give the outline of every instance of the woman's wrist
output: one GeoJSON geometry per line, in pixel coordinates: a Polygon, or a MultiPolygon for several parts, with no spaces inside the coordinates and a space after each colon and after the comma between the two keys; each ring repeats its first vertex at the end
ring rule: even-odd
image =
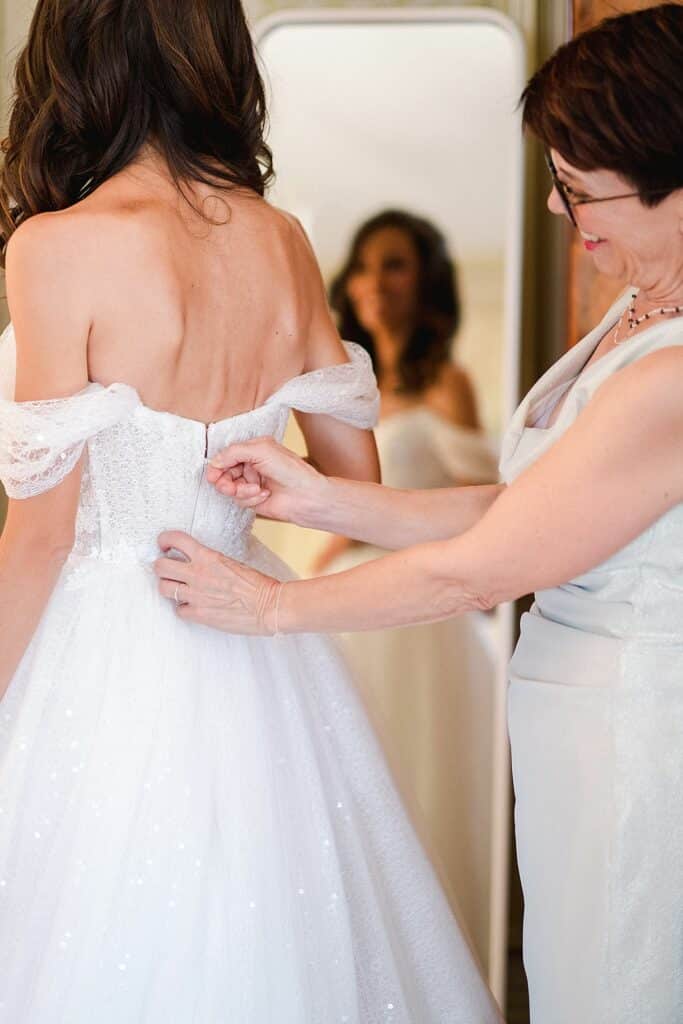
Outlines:
{"type": "Polygon", "coordinates": [[[285,583],[267,577],[260,590],[255,615],[257,628],[256,632],[261,635],[272,636],[278,636],[282,634],[279,617],[280,613],[280,604],[285,583]]]}
{"type": "Polygon", "coordinates": [[[278,581],[270,586],[267,595],[264,609],[261,619],[263,626],[263,631],[267,636],[278,637],[297,630],[293,627],[293,617],[291,613],[291,581],[284,582],[278,581]]]}
{"type": "Polygon", "coordinates": [[[340,486],[345,481],[319,474],[315,486],[302,493],[298,513],[295,520],[296,525],[306,528],[334,532],[331,526],[335,516],[335,508],[339,506],[339,496],[340,486]]]}

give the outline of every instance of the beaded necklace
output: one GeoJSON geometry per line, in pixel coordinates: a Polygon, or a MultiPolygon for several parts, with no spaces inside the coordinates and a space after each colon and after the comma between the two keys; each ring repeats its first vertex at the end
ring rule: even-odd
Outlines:
{"type": "Polygon", "coordinates": [[[614,345],[621,344],[628,339],[628,335],[624,338],[618,338],[624,318],[628,313],[628,325],[629,331],[633,331],[638,325],[655,316],[663,315],[678,314],[683,313],[683,305],[679,305],[668,307],[662,307],[655,309],[636,317],[635,310],[635,302],[637,293],[635,291],[631,296],[629,304],[627,308],[622,314],[617,323],[614,335],[614,345]]]}

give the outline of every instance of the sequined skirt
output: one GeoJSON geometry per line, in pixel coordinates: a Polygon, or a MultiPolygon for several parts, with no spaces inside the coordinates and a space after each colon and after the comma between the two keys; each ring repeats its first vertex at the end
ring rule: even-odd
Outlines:
{"type": "MultiPolygon", "coordinates": [[[[0,708],[0,1020],[9,1024],[275,1024],[445,1024],[493,1024],[499,1017],[458,926],[402,808],[339,654],[330,642],[316,637],[261,639],[230,636],[178,620],[172,604],[159,598],[153,576],[142,566],[114,566],[102,561],[60,583],[0,708]]],[[[253,562],[285,576],[287,570],[262,551],[253,562]]]]}

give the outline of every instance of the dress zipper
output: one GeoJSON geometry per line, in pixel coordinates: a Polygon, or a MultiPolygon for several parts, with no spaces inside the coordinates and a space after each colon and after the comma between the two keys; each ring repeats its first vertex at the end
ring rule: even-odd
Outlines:
{"type": "Polygon", "coordinates": [[[209,437],[209,425],[204,424],[204,428],[205,442],[202,469],[195,500],[190,527],[188,532],[193,535],[195,520],[200,497],[205,478],[206,466],[208,459],[209,437]]]}

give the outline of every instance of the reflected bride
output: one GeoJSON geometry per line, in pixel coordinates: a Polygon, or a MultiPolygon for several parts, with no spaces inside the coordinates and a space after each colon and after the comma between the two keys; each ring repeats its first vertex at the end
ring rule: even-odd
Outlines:
{"type": "MultiPolygon", "coordinates": [[[[494,617],[476,612],[449,622],[390,631],[345,635],[342,643],[366,705],[406,797],[414,807],[417,822],[483,961],[488,962],[490,859],[490,796],[486,788],[492,756],[491,718],[496,666],[496,623],[494,617]]],[[[384,484],[394,488],[433,488],[494,482],[498,480],[497,459],[479,424],[476,398],[468,373],[451,357],[453,340],[462,319],[458,280],[442,234],[426,220],[402,211],[384,211],[364,223],[356,232],[343,268],[331,287],[331,302],[342,336],[363,345],[370,352],[379,378],[381,409],[376,435],[384,484]]],[[[316,559],[313,571],[339,572],[381,556],[382,549],[335,537],[316,559]]]]}
{"type": "MultiPolygon", "coordinates": [[[[302,218],[327,281],[337,278],[346,261],[349,229],[381,209],[408,210],[438,226],[448,251],[457,253],[463,312],[457,335],[457,371],[446,371],[427,403],[421,381],[415,394],[396,394],[385,376],[378,434],[385,480],[402,487],[497,479],[486,437],[497,442],[517,403],[521,237],[522,140],[518,101],[525,79],[526,56],[513,22],[488,9],[442,9],[283,12],[257,26],[259,49],[271,88],[269,141],[278,160],[273,199],[302,218]],[[316,145],[312,147],[309,126],[315,124],[316,145]],[[470,429],[478,419],[483,433],[470,429]]],[[[462,622],[419,629],[404,638],[399,633],[355,638],[349,652],[365,650],[363,669],[382,660],[373,675],[382,676],[383,736],[393,732],[392,763],[413,806],[420,804],[432,827],[426,830],[498,1000],[504,1001],[508,946],[507,906],[510,835],[510,775],[505,707],[506,665],[512,652],[512,609],[503,607],[486,616],[477,613],[462,622]],[[385,655],[413,682],[385,695],[396,675],[385,655]],[[463,648],[472,654],[471,672],[459,673],[463,648]],[[441,658],[443,667],[435,687],[433,670],[441,658]],[[475,689],[454,685],[479,678],[475,689]],[[485,618],[483,636],[473,626],[485,618]]],[[[371,550],[339,540],[325,552],[326,536],[271,520],[258,519],[254,533],[305,576],[344,546],[334,569],[362,560],[371,550]]],[[[384,314],[403,321],[411,303],[412,250],[404,232],[390,234],[401,246],[399,266],[387,267],[382,299],[384,314]]],[[[434,341],[435,364],[444,358],[455,326],[452,298],[431,303],[442,327],[434,341]]],[[[368,341],[368,332],[342,314],[339,327],[353,341],[368,341]]],[[[292,424],[284,443],[303,456],[307,448],[292,424]]],[[[370,329],[379,302],[369,293],[364,317],[370,329]]],[[[374,289],[374,272],[355,276],[358,290],[374,289]]]]}

